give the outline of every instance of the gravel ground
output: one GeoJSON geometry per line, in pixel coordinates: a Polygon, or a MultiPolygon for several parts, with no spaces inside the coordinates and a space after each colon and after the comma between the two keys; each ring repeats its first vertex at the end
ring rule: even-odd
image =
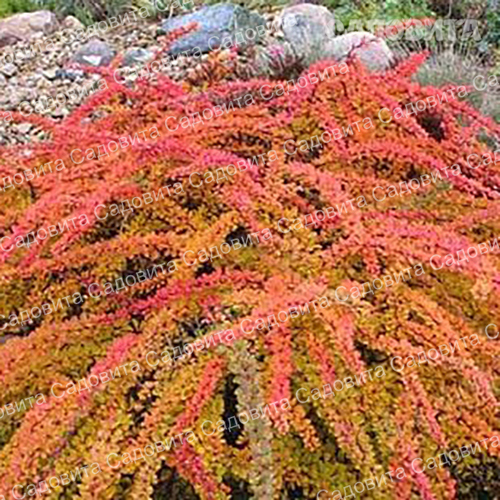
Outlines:
{"type": "MultiPolygon", "coordinates": [[[[78,92],[67,93],[76,88],[96,88],[100,75],[73,68],[71,59],[75,54],[88,40],[69,43],[59,32],[39,39],[41,47],[46,47],[48,38],[54,42],[51,48],[26,59],[16,58],[16,62],[0,65],[0,87],[4,90],[0,94],[0,109],[6,111],[20,111],[27,112],[25,101],[29,102],[33,109],[37,106],[37,111],[33,113],[59,120],[83,103],[87,96],[78,92]],[[57,94],[75,97],[61,97],[60,102],[53,105],[42,104],[50,97],[56,98],[57,94]]],[[[121,26],[101,34],[98,38],[109,45],[117,54],[122,54],[131,49],[145,49],[151,51],[160,48],[159,22],[138,21],[132,24],[121,26]]],[[[0,144],[20,144],[44,139],[44,134],[40,128],[28,123],[14,123],[1,119],[0,124],[0,144]]],[[[162,71],[176,81],[182,81],[194,70],[198,68],[208,56],[204,55],[200,58],[182,56],[172,61],[168,68],[162,71]]],[[[30,43],[19,43],[11,47],[17,54],[26,52],[30,43]]],[[[249,61],[243,53],[240,61],[243,68],[249,61]]],[[[271,21],[276,15],[272,13],[268,13],[264,16],[271,21]]],[[[132,86],[134,77],[127,79],[132,86]]],[[[136,63],[139,66],[145,63],[136,63]]]]}

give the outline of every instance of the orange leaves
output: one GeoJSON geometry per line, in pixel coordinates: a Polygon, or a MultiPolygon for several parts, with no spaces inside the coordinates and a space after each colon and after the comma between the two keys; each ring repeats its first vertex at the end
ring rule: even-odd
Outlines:
{"type": "MultiPolygon", "coordinates": [[[[120,454],[190,430],[199,434],[203,418],[215,424],[237,411],[253,412],[232,444],[221,432],[122,468],[112,468],[86,484],[74,484],[60,495],[92,495],[92,487],[111,496],[125,484],[136,481],[134,492],[157,488],[157,473],[166,461],[205,498],[224,498],[231,494],[224,477],[233,474],[259,491],[272,491],[292,476],[308,494],[327,483],[333,491],[376,472],[408,465],[408,461],[498,433],[493,382],[499,378],[498,345],[481,334],[485,325],[499,321],[499,252],[489,252],[459,266],[430,268],[430,256],[456,252],[495,237],[499,228],[500,169],[479,133],[486,128],[493,136],[499,130],[459,100],[438,102],[425,116],[409,115],[394,119],[393,110],[444,91],[414,85],[409,76],[423,58],[418,56],[384,75],[370,75],[355,65],[346,73],[322,78],[288,95],[260,94],[259,88],[275,89],[276,81],[230,81],[225,61],[212,61],[201,70],[212,77],[184,89],[162,76],[154,84],[143,79],[133,91],[114,84],[53,128],[53,138],[33,147],[30,155],[18,148],[0,148],[0,162],[5,176],[60,158],[67,166],[17,186],[20,196],[11,197],[2,222],[2,237],[56,224],[59,219],[87,214],[89,223],[73,233],[47,237],[39,246],[16,247],[2,255],[0,308],[3,341],[0,350],[1,406],[38,392],[48,395],[53,381],[77,381],[136,359],[142,369],[77,397],[51,398],[47,404],[0,422],[4,438],[0,469],[5,487],[74,468],[85,457],[100,462],[109,453],[120,454]],[[481,343],[402,372],[390,366],[394,357],[408,358],[472,334],[478,335],[481,343]],[[25,310],[77,292],[83,296],[79,307],[63,307],[27,327],[8,318],[25,310]],[[98,159],[87,157],[87,150],[121,140],[127,146],[98,159]],[[142,201],[126,212],[103,217],[105,206],[139,197],[142,201]],[[235,373],[241,382],[230,409],[221,381],[235,373]],[[353,300],[342,300],[347,290],[377,281],[380,287],[353,300]],[[251,361],[249,374],[227,361],[240,348],[251,361]],[[390,193],[424,174],[434,180],[396,196],[390,193]],[[290,155],[284,143],[309,142],[315,146],[290,155]],[[112,293],[90,294],[96,290],[115,280],[123,285],[112,293]],[[160,134],[142,142],[134,135],[157,126],[160,134]],[[419,263],[423,272],[405,281],[402,271],[419,263]],[[176,271],[151,273],[154,266],[174,261],[176,271]],[[492,160],[472,169],[468,157],[482,158],[488,151],[492,160]],[[329,142],[313,143],[310,136],[332,131],[329,142]],[[290,458],[290,451],[306,448],[311,456],[290,458]],[[253,451],[259,455],[255,470],[246,466],[253,451]],[[369,119],[373,126],[357,131],[354,123],[369,119]],[[83,161],[76,165],[69,156],[77,148],[83,161]],[[266,232],[272,237],[256,242],[249,236],[266,232]],[[215,257],[207,254],[213,248],[230,249],[215,257]],[[177,357],[189,343],[193,356],[177,357]],[[256,481],[256,470],[269,469],[256,481]],[[131,275],[143,280],[129,286],[131,275]],[[312,213],[323,214],[311,224],[312,213]]],[[[426,473],[387,488],[387,498],[408,498],[418,490],[425,498],[453,498],[454,482],[446,471],[434,475],[426,473]]],[[[323,62],[307,70],[322,75],[332,63],[323,62]]]]}

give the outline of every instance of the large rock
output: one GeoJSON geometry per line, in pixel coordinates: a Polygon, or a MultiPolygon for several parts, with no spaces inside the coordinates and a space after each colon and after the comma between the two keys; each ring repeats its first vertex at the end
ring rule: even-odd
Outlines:
{"type": "Polygon", "coordinates": [[[193,53],[197,51],[204,53],[219,47],[230,36],[234,43],[239,43],[242,38],[249,44],[258,39],[258,34],[245,37],[245,32],[248,28],[255,30],[258,26],[265,25],[265,19],[258,14],[240,6],[227,3],[221,3],[211,6],[206,6],[195,12],[169,19],[162,24],[161,29],[165,34],[194,22],[199,23],[198,29],[180,38],[173,43],[168,51],[173,55],[188,51],[193,53]],[[244,36],[235,37],[239,32],[244,36]]]}
{"type": "Polygon", "coordinates": [[[325,44],[324,50],[323,59],[333,59],[338,61],[342,61],[353,55],[357,56],[366,68],[371,71],[382,71],[389,68],[394,60],[394,55],[384,40],[368,32],[352,32],[334,38],[325,44]]]}
{"type": "Polygon", "coordinates": [[[24,13],[15,15],[0,21],[0,47],[4,47],[10,45],[23,41],[28,41],[37,36],[44,35],[49,35],[58,29],[59,26],[55,15],[49,11],[43,10],[31,13],[24,13]]]}
{"type": "Polygon", "coordinates": [[[293,54],[303,65],[308,66],[320,60],[331,59],[339,61],[345,60],[349,55],[354,54],[358,55],[363,64],[371,71],[380,71],[388,68],[393,60],[393,54],[384,40],[366,32],[352,32],[339,36],[335,36],[335,19],[333,13],[323,6],[308,4],[299,4],[283,10],[280,19],[284,40],[282,49],[284,53],[293,54]]]}
{"type": "Polygon", "coordinates": [[[292,51],[306,66],[324,58],[324,47],[335,35],[335,19],[333,13],[323,6],[310,4],[301,4],[285,8],[282,13],[279,21],[286,41],[290,46],[292,51]]]}
{"type": "Polygon", "coordinates": [[[83,65],[92,66],[108,66],[112,61],[116,55],[113,49],[107,43],[97,39],[92,39],[83,45],[75,54],[72,61],[83,65]]]}

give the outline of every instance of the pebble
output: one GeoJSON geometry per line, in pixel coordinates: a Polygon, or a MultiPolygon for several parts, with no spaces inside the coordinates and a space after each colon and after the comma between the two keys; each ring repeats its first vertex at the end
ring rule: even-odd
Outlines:
{"type": "Polygon", "coordinates": [[[15,75],[17,71],[17,67],[14,64],[10,63],[6,63],[1,69],[2,73],[8,77],[11,77],[15,75]]]}
{"type": "Polygon", "coordinates": [[[43,76],[49,80],[55,80],[57,77],[58,68],[53,68],[42,71],[43,76]]]}
{"type": "Polygon", "coordinates": [[[16,128],[18,132],[24,135],[29,133],[29,132],[33,127],[34,126],[30,123],[22,123],[16,125],[16,128]]]}

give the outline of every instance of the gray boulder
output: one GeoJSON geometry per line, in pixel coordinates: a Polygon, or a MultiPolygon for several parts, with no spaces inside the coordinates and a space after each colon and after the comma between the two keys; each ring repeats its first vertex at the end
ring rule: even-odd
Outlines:
{"type": "Polygon", "coordinates": [[[51,11],[42,10],[34,12],[17,14],[0,21],[0,48],[20,42],[26,42],[37,36],[45,35],[49,35],[56,31],[59,26],[55,15],[51,11]]]}
{"type": "Polygon", "coordinates": [[[340,61],[345,60],[349,55],[356,54],[364,65],[371,71],[381,71],[390,67],[394,57],[386,42],[382,39],[368,32],[353,32],[335,37],[335,19],[333,13],[323,6],[308,4],[299,4],[283,10],[280,19],[280,24],[283,32],[284,40],[281,50],[286,54],[292,54],[305,66],[309,66],[317,61],[330,59],[340,61]]]}
{"type": "Polygon", "coordinates": [[[282,13],[279,21],[285,40],[289,45],[293,53],[307,66],[319,60],[324,59],[324,47],[335,35],[335,19],[333,13],[323,6],[310,4],[301,4],[285,8],[282,13]]]}
{"type": "Polygon", "coordinates": [[[116,54],[112,48],[107,43],[97,39],[92,39],[83,45],[75,54],[72,59],[73,62],[89,66],[108,66],[114,58],[116,54]]]}
{"type": "Polygon", "coordinates": [[[374,72],[388,69],[394,60],[394,55],[384,40],[368,32],[352,32],[334,38],[324,45],[323,59],[333,59],[338,61],[342,61],[346,59],[351,55],[356,55],[367,69],[374,72]]]}
{"type": "Polygon", "coordinates": [[[249,44],[258,39],[258,34],[246,37],[244,32],[248,29],[256,30],[258,26],[265,25],[265,19],[258,14],[238,5],[227,3],[220,3],[212,6],[205,6],[195,12],[169,19],[162,24],[161,31],[167,34],[174,30],[188,25],[194,22],[199,24],[198,29],[176,40],[169,49],[170,54],[174,55],[184,52],[198,52],[206,53],[221,46],[229,36],[234,44],[241,44],[239,39],[243,39],[249,44]],[[238,33],[242,34],[238,37],[234,36],[238,33]]]}

